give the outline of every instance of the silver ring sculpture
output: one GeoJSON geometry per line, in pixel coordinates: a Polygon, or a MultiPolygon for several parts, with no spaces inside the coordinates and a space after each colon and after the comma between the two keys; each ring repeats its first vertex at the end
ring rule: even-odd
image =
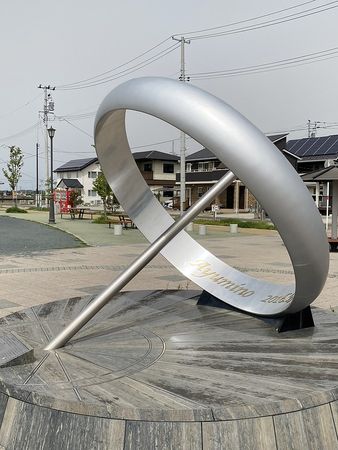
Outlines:
{"type": "Polygon", "coordinates": [[[264,208],[277,228],[288,251],[294,269],[295,286],[278,285],[253,278],[234,269],[214,256],[182,230],[161,252],[174,266],[195,283],[219,299],[242,310],[261,315],[270,316],[300,311],[316,299],[321,291],[327,277],[329,260],[327,239],[319,213],[306,187],[287,160],[259,130],[238,112],[221,100],[198,88],[181,82],[163,78],[148,77],[128,81],[115,88],[103,101],[96,116],[95,133],[96,150],[103,171],[118,200],[143,234],[151,242],[155,241],[174,221],[156,199],[141,175],[130,150],[125,129],[125,110],[132,110],[142,112],[163,120],[183,131],[214,153],[249,189],[264,208]]]}
{"type": "Polygon", "coordinates": [[[45,350],[53,350],[62,346],[79,330],[160,251],[170,262],[188,278],[215,297],[241,310],[263,316],[275,317],[300,311],[314,301],[323,288],[328,272],[329,256],[327,239],[319,212],[305,185],[285,157],[259,130],[238,112],[221,100],[195,86],[165,78],[147,77],[132,80],[121,84],[107,95],[98,110],[95,123],[95,141],[97,153],[101,167],[107,180],[122,206],[146,238],[153,244],[82,311],[80,315],[70,324],[47,346],[45,350]],[[289,254],[294,269],[295,285],[276,284],[251,277],[231,267],[208,251],[182,229],[190,220],[218,194],[237,177],[245,184],[268,213],[280,234],[289,254]],[[217,156],[231,170],[212,188],[176,223],[154,196],[137,167],[129,146],[125,125],[126,110],[142,112],[162,120],[185,132],[217,156]]]}

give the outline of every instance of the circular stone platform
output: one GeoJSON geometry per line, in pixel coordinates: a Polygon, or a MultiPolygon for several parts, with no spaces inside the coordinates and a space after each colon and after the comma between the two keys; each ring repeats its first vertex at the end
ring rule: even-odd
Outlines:
{"type": "Polygon", "coordinates": [[[283,449],[338,448],[336,429],[338,422],[338,345],[337,330],[338,314],[313,308],[315,328],[278,334],[270,326],[255,318],[233,311],[207,306],[196,306],[200,292],[180,290],[176,291],[145,291],[123,292],[116,297],[62,349],[52,352],[42,350],[48,341],[88,304],[91,298],[74,298],[34,307],[0,319],[1,334],[12,332],[34,348],[36,361],[0,369],[0,420],[0,448],[23,448],[140,449],[163,448],[217,449],[222,448],[283,449]]]}

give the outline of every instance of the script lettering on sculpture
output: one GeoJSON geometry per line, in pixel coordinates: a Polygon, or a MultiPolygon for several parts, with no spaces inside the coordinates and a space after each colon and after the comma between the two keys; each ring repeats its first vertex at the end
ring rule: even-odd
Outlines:
{"type": "Polygon", "coordinates": [[[289,303],[293,300],[294,296],[294,293],[288,293],[288,294],[281,296],[283,295],[268,295],[266,299],[261,300],[261,302],[270,303],[289,303]]]}
{"type": "Polygon", "coordinates": [[[255,294],[255,292],[247,288],[245,283],[239,284],[223,276],[217,272],[213,270],[211,264],[207,262],[202,259],[197,259],[196,261],[190,262],[190,265],[194,266],[195,269],[191,276],[202,278],[206,278],[212,281],[230,291],[242,297],[249,297],[255,294]]]}
{"type": "MultiPolygon", "coordinates": [[[[202,259],[198,259],[189,263],[195,268],[191,275],[195,277],[201,278],[205,278],[223,287],[227,290],[236,294],[242,297],[250,297],[255,294],[255,291],[248,289],[245,283],[240,284],[230,279],[223,276],[219,273],[213,269],[212,265],[206,261],[202,259]]],[[[289,293],[285,295],[268,295],[260,302],[269,303],[290,303],[294,297],[294,293],[289,293]]]]}

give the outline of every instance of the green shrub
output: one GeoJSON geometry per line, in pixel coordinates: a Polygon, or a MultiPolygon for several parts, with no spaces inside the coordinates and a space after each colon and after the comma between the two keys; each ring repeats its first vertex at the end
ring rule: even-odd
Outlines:
{"type": "Polygon", "coordinates": [[[261,229],[274,230],[275,228],[273,224],[268,222],[262,221],[256,220],[258,221],[248,221],[240,219],[230,218],[225,219],[214,220],[208,219],[198,219],[193,222],[199,224],[212,225],[223,226],[227,226],[231,224],[238,224],[238,227],[243,228],[252,228],[261,229]]]}
{"type": "Polygon", "coordinates": [[[101,215],[97,217],[92,221],[92,223],[101,224],[107,224],[109,219],[107,216],[101,215]]]}
{"type": "Polygon", "coordinates": [[[17,207],[13,206],[15,207],[10,207],[6,209],[6,213],[27,213],[27,211],[18,207],[17,207]]]}

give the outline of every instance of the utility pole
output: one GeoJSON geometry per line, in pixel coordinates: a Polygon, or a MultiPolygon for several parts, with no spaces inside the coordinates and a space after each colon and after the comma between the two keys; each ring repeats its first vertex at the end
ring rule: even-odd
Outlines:
{"type": "MultiPolygon", "coordinates": [[[[185,133],[181,130],[180,137],[180,215],[183,215],[186,198],[185,193],[186,189],[185,184],[186,186],[185,179],[185,165],[186,143],[186,138],[185,133]]],[[[183,82],[189,81],[191,79],[185,75],[185,44],[190,44],[190,40],[185,39],[184,37],[178,38],[172,36],[172,39],[180,42],[181,46],[180,45],[181,51],[181,62],[180,75],[179,80],[183,82]]]]}
{"type": "Polygon", "coordinates": [[[40,207],[39,194],[39,156],[39,145],[40,144],[36,143],[36,207],[40,207]]]}
{"type": "Polygon", "coordinates": [[[50,178],[49,167],[49,147],[48,145],[49,137],[47,129],[48,129],[48,124],[49,114],[54,114],[54,102],[49,91],[54,91],[56,86],[44,85],[39,84],[38,88],[44,90],[44,101],[43,110],[38,112],[42,114],[43,121],[45,128],[45,166],[46,182],[50,178]]]}
{"type": "Polygon", "coordinates": [[[326,128],[326,122],[318,121],[311,122],[311,120],[308,120],[307,125],[308,134],[308,138],[312,138],[316,137],[318,127],[319,128],[326,128]]]}

